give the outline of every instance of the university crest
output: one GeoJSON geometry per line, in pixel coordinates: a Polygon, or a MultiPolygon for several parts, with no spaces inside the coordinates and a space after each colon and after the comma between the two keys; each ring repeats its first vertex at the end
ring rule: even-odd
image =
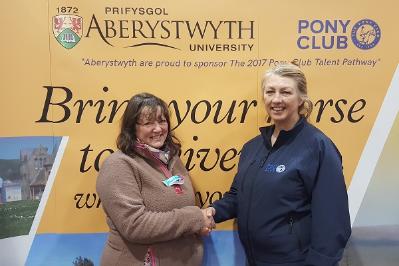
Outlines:
{"type": "Polygon", "coordinates": [[[71,49],[81,40],[82,34],[83,21],[82,17],[75,15],[58,15],[53,17],[52,23],[52,27],[53,33],[58,42],[66,49],[71,49]]]}

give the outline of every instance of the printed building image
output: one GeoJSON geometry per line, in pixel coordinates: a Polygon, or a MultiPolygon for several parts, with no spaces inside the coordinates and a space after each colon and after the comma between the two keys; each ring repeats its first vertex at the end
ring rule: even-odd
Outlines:
{"type": "Polygon", "coordinates": [[[51,154],[48,152],[49,148],[38,144],[37,148],[23,149],[19,150],[19,158],[13,159],[4,159],[0,160],[0,203],[23,200],[40,200],[45,188],[54,160],[58,148],[55,146],[51,154]]]}
{"type": "Polygon", "coordinates": [[[8,180],[2,182],[1,193],[1,198],[0,202],[7,202],[18,201],[22,199],[21,189],[21,185],[17,183],[12,182],[8,180]]]}
{"type": "Polygon", "coordinates": [[[30,185],[30,199],[35,199],[40,200],[45,188],[49,174],[49,169],[48,171],[44,168],[42,168],[38,173],[30,185]]]}
{"type": "Polygon", "coordinates": [[[51,154],[48,153],[48,148],[40,145],[38,148],[21,150],[20,153],[20,169],[21,179],[22,195],[22,199],[40,199],[43,192],[55,158],[56,149],[53,149],[53,153],[51,154]]]}
{"type": "MultiPolygon", "coordinates": [[[[0,138],[0,237],[0,241],[18,236],[26,236],[31,232],[33,220],[36,216],[38,207],[42,199],[58,148],[59,142],[53,137],[18,137],[14,138],[0,138]]],[[[4,263],[0,258],[0,265],[23,265],[23,263],[14,264],[4,263]]]]}

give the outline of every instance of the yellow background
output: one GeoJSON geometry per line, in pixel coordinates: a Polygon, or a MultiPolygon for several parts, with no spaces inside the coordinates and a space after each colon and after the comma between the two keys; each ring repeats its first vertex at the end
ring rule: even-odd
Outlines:
{"type": "MultiPolygon", "coordinates": [[[[96,172],[92,169],[83,175],[79,170],[82,154],[81,150],[89,144],[94,151],[88,158],[88,163],[94,162],[94,155],[106,148],[115,149],[115,141],[118,131],[118,118],[111,124],[94,122],[96,113],[94,108],[86,110],[80,123],[76,123],[77,108],[72,105],[78,99],[96,101],[102,99],[107,103],[114,99],[122,102],[136,93],[146,91],[153,93],[168,102],[175,99],[184,113],[186,99],[194,103],[205,99],[212,103],[218,100],[223,100],[222,115],[226,112],[232,101],[258,100],[257,109],[251,108],[244,123],[238,123],[239,118],[232,124],[214,124],[211,119],[197,125],[186,119],[176,132],[183,145],[183,150],[205,148],[226,150],[233,147],[239,150],[246,141],[258,134],[258,127],[265,125],[265,114],[260,94],[260,79],[267,66],[252,68],[210,68],[206,69],[166,68],[114,68],[90,67],[82,65],[82,58],[107,59],[165,60],[216,61],[235,59],[244,61],[260,58],[271,58],[290,61],[295,58],[381,58],[375,67],[321,67],[317,66],[303,67],[308,79],[309,95],[312,100],[345,99],[349,101],[344,110],[348,110],[350,104],[363,97],[368,103],[360,113],[365,115],[360,122],[352,124],[346,120],[337,124],[330,122],[330,116],[339,117],[332,107],[326,107],[320,123],[315,123],[316,107],[310,120],[333,140],[343,154],[346,182],[348,186],[398,62],[397,6],[395,1],[347,1],[323,2],[321,11],[319,1],[214,1],[92,1],[25,1],[0,3],[0,21],[3,29],[0,70],[2,83],[0,113],[1,137],[20,136],[69,136],[69,140],[37,233],[75,233],[107,231],[102,208],[76,209],[74,198],[75,193],[95,193],[96,172]],[[104,6],[127,7],[164,7],[169,13],[167,19],[198,21],[211,20],[255,20],[255,26],[254,51],[238,52],[190,52],[183,41],[175,41],[185,49],[177,50],[154,47],[122,48],[128,41],[120,41],[117,47],[107,46],[93,30],[89,39],[84,37],[74,48],[67,50],[58,43],[52,32],[51,18],[56,15],[56,7],[73,5],[79,8],[79,15],[83,17],[83,32],[87,32],[91,16],[95,14],[98,19],[131,19],[128,15],[104,15],[104,6]],[[341,50],[302,50],[297,47],[297,22],[301,19],[337,19],[352,20],[349,29],[360,19],[371,18],[381,27],[382,37],[377,46],[369,50],[360,50],[354,46],[348,32],[348,48],[341,50]],[[46,94],[45,86],[66,86],[73,91],[73,98],[68,105],[72,111],[70,119],[61,124],[43,123],[34,123],[40,118],[46,94]],[[108,92],[101,91],[104,86],[109,88],[108,92]],[[193,141],[193,136],[199,136],[199,141],[193,141]]],[[[235,171],[224,172],[216,169],[205,173],[197,168],[191,172],[196,191],[227,191],[235,171]]],[[[55,120],[63,114],[56,106],[50,110],[55,120]]],[[[231,229],[232,223],[221,224],[218,229],[231,229]]],[[[137,16],[136,19],[155,19],[150,16],[137,16]]],[[[189,41],[195,43],[201,43],[197,40],[189,41]]]]}

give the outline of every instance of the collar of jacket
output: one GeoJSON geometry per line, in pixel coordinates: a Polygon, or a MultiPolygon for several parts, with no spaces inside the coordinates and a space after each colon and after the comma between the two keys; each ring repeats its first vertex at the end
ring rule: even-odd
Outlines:
{"type": "MultiPolygon", "coordinates": [[[[154,168],[159,169],[163,174],[164,172],[160,170],[160,167],[162,167],[162,165],[165,165],[166,169],[170,171],[174,166],[175,163],[177,159],[177,156],[172,156],[174,157],[169,158],[168,164],[166,166],[161,160],[150,154],[151,153],[148,149],[146,153],[145,151],[136,148],[135,150],[137,155],[142,158],[154,168]]],[[[164,175],[167,177],[170,177],[168,176],[164,175]]]]}
{"type": "Polygon", "coordinates": [[[287,131],[283,130],[281,130],[277,139],[274,145],[275,146],[272,146],[271,141],[271,137],[273,133],[275,125],[272,125],[264,127],[260,127],[259,129],[263,138],[266,148],[271,149],[272,147],[277,148],[281,146],[299,133],[304,126],[307,122],[305,118],[301,116],[300,118],[292,129],[287,131]]]}

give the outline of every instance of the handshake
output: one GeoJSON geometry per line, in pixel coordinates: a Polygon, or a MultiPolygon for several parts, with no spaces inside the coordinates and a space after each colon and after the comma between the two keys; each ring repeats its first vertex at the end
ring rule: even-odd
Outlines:
{"type": "Polygon", "coordinates": [[[215,215],[216,211],[213,207],[209,207],[205,209],[201,209],[204,218],[205,224],[205,226],[200,230],[199,234],[202,236],[208,236],[211,232],[216,226],[213,216],[215,215]]]}

